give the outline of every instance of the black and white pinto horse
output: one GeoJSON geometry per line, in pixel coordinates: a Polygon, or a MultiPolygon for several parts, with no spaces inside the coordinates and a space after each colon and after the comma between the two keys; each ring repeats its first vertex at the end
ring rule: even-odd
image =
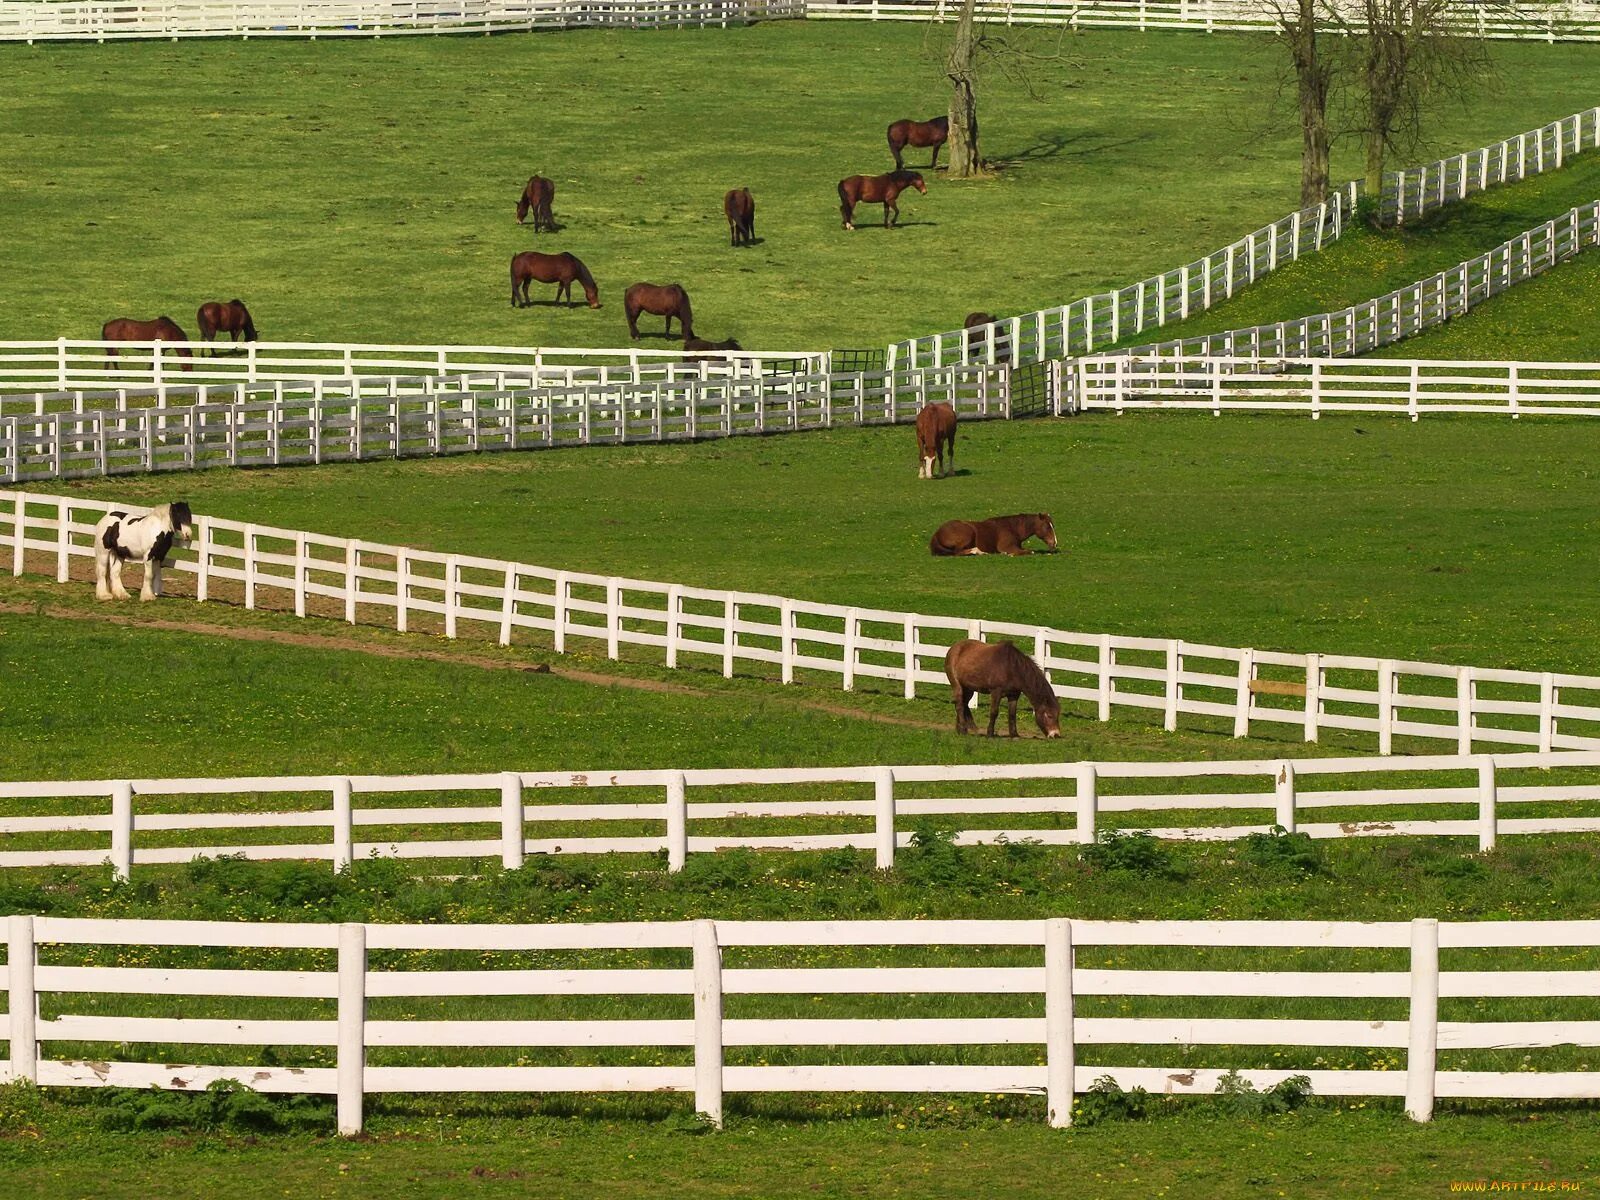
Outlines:
{"type": "Polygon", "coordinates": [[[155,507],[144,515],[131,517],[124,511],[111,511],[95,527],[95,571],[96,595],[99,600],[127,600],[130,596],[123,586],[121,578],[123,563],[130,561],[144,563],[144,578],[139,599],[148,602],[161,594],[161,571],[167,554],[175,542],[185,544],[194,537],[194,519],[188,503],[181,501],[155,507]]]}

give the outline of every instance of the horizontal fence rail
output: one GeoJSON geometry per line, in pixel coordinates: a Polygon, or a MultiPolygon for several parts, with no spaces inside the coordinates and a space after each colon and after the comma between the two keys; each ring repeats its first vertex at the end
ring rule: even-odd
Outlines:
{"type": "Polygon", "coordinates": [[[1600,1023],[1591,1019],[1600,981],[1594,962],[1600,921],[1396,922],[993,920],[955,921],[718,921],[521,925],[300,924],[79,919],[17,915],[7,918],[8,1057],[0,1077],[52,1086],[202,1090],[225,1079],[262,1092],[335,1096],[338,1132],[360,1133],[367,1094],[671,1091],[691,1095],[696,1112],[721,1127],[726,1095],[751,1092],[1014,1093],[1042,1096],[1049,1125],[1071,1125],[1074,1097],[1104,1078],[1166,1096],[1201,1096],[1218,1091],[1230,1069],[1256,1089],[1302,1075],[1316,1095],[1398,1097],[1413,1120],[1429,1120],[1440,1098],[1597,1099],[1600,1073],[1569,1059],[1600,1044],[1600,1023]]]}
{"type": "Polygon", "coordinates": [[[135,867],[236,855],[250,860],[327,860],[337,872],[365,858],[498,860],[507,870],[520,868],[529,854],[665,854],[669,872],[682,870],[689,854],[733,849],[811,851],[843,848],[874,852],[877,869],[890,870],[916,829],[931,824],[952,833],[957,844],[1094,844],[1104,815],[1162,838],[1221,842],[1280,829],[1320,839],[1384,836],[1449,836],[1475,839],[1478,851],[1493,850],[1500,836],[1600,832],[1600,751],[1547,754],[1146,763],[1088,762],[1037,765],[645,770],[375,776],[0,782],[0,869],[110,865],[115,876],[126,881],[135,867]],[[937,793],[956,785],[985,795],[948,796],[937,793]],[[228,796],[221,810],[200,806],[228,796]]]}
{"type": "MultiPolygon", "coordinates": [[[[670,668],[774,671],[782,682],[837,680],[844,690],[885,684],[911,699],[926,685],[947,696],[943,655],[958,640],[1004,638],[1020,643],[1045,670],[1059,696],[1108,721],[1114,709],[1141,710],[1175,731],[1181,715],[1209,718],[1242,737],[1261,725],[1299,731],[1311,742],[1328,729],[1374,735],[1379,754],[1391,754],[1397,737],[1443,741],[1470,755],[1478,743],[1538,750],[1600,748],[1600,677],[1341,655],[1213,646],[1169,639],[1072,632],[1036,625],[906,613],[567,571],[482,557],[431,552],[199,515],[194,546],[171,552],[167,566],[198,598],[434,633],[490,637],[507,646],[516,638],[564,653],[572,646],[603,647],[608,658],[621,659],[624,646],[670,668]]],[[[142,512],[142,506],[0,490],[0,562],[9,551],[12,573],[45,572],[65,583],[92,558],[94,524],[108,510],[142,512]]]]}
{"type": "MultiPolygon", "coordinates": [[[[685,377],[673,380],[568,383],[498,389],[469,380],[314,380],[307,384],[214,385],[190,395],[131,396],[74,392],[69,398],[39,396],[24,412],[0,417],[0,483],[216,467],[274,466],[494,451],[687,440],[907,422],[927,403],[950,403],[964,420],[1013,416],[1010,368],[975,365],[921,371],[685,377]]],[[[1041,393],[1030,405],[1035,412],[1054,410],[1052,399],[1041,393]]]]}
{"type": "Polygon", "coordinates": [[[462,34],[590,28],[668,28],[724,26],[760,20],[805,17],[804,0],[69,0],[65,1],[0,2],[0,41],[103,41],[132,39],[212,37],[373,37],[409,34],[462,34]]]}
{"type": "Polygon", "coordinates": [[[1600,363],[1505,363],[1448,360],[1171,358],[1112,355],[1073,363],[1074,403],[1079,411],[1181,410],[1301,412],[1315,419],[1328,412],[1386,413],[1418,419],[1424,414],[1467,414],[1600,416],[1600,363]]]}

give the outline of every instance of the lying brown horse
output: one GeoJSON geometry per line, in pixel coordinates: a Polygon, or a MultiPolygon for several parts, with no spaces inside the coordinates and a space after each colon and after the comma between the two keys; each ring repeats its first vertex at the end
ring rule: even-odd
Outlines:
{"type": "MultiPolygon", "coordinates": [[[[145,321],[129,318],[116,318],[104,324],[101,333],[101,341],[164,342],[182,343],[175,352],[187,359],[192,357],[186,334],[170,317],[163,315],[153,320],[145,321]]],[[[118,357],[117,347],[108,346],[105,351],[108,358],[118,357]]],[[[192,363],[186,362],[180,364],[184,371],[193,370],[192,363]]]]}
{"type": "Polygon", "coordinates": [[[930,540],[930,553],[935,556],[953,556],[995,554],[1022,556],[1032,553],[1023,544],[1028,537],[1038,536],[1052,551],[1058,548],[1052,520],[1045,512],[998,517],[976,522],[953,520],[942,524],[930,540]]]}
{"type": "Polygon", "coordinates": [[[581,283],[589,308],[600,308],[598,287],[589,271],[582,262],[570,253],[549,254],[533,251],[516,254],[511,261],[511,302],[514,307],[522,306],[530,305],[529,288],[531,281],[558,284],[556,295],[557,303],[564,297],[571,303],[571,286],[574,281],[581,283]]]}
{"type": "Polygon", "coordinates": [[[954,471],[954,452],[957,427],[957,417],[952,405],[945,403],[929,404],[918,412],[915,423],[919,456],[919,478],[933,478],[936,461],[941,476],[954,471]],[[948,463],[946,459],[946,449],[948,449],[948,463]]]}
{"type": "Polygon", "coordinates": [[[675,317],[680,323],[680,332],[686,343],[694,339],[690,301],[687,293],[680,284],[658,285],[647,283],[636,283],[628,288],[625,294],[625,313],[632,338],[637,341],[640,336],[637,326],[637,316],[645,312],[666,317],[666,337],[671,335],[671,323],[675,317]]]}
{"type": "Polygon", "coordinates": [[[528,181],[517,206],[517,222],[522,225],[530,209],[534,216],[534,232],[556,230],[551,211],[551,205],[555,192],[555,187],[552,181],[535,174],[528,181]]]}
{"type": "Polygon", "coordinates": [[[853,218],[854,208],[861,203],[882,203],[884,207],[884,225],[887,229],[898,221],[897,197],[904,189],[913,188],[924,195],[927,189],[921,175],[917,172],[899,170],[885,175],[873,176],[857,175],[841,180],[838,185],[844,229],[854,230],[853,218]]]}
{"type": "Polygon", "coordinates": [[[724,201],[724,210],[730,230],[731,246],[752,245],[754,241],[754,223],[755,205],[749,189],[745,188],[727,191],[724,201]]]}
{"type": "MultiPolygon", "coordinates": [[[[257,340],[257,332],[246,306],[238,298],[225,303],[213,301],[201,305],[197,312],[197,321],[202,341],[210,343],[219,331],[228,333],[232,342],[237,343],[241,332],[248,343],[257,340]]],[[[213,356],[217,352],[213,346],[213,356]]]]}
{"type": "Polygon", "coordinates": [[[939,149],[947,142],[949,130],[948,116],[944,116],[923,122],[907,119],[897,120],[887,127],[887,138],[897,171],[903,169],[902,151],[905,147],[932,148],[932,160],[929,165],[930,169],[936,168],[939,149]]]}
{"type": "Polygon", "coordinates": [[[989,644],[966,639],[951,647],[945,658],[945,672],[951,684],[956,713],[956,730],[962,734],[977,732],[977,724],[969,711],[969,703],[976,693],[986,693],[991,697],[988,736],[993,737],[1002,697],[1009,702],[1009,737],[1017,737],[1017,705],[1019,695],[1027,695],[1040,730],[1049,738],[1060,737],[1060,702],[1044,673],[1032,659],[1009,642],[989,644]]]}

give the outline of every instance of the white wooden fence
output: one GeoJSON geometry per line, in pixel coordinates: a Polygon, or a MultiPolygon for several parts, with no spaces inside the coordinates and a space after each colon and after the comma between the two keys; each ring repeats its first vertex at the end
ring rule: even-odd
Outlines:
{"type": "Polygon", "coordinates": [[[1070,1125],[1074,1098],[1103,1077],[1161,1095],[1210,1095],[1229,1065],[1256,1088],[1304,1074],[1317,1095],[1402,1097],[1410,1118],[1428,1121],[1439,1098],[1600,1098],[1600,1071],[1564,1069],[1559,1051],[1600,1046],[1600,1021],[1549,1017],[1600,996],[1595,970],[1551,968],[1553,958],[1589,960],[1600,941],[1600,921],[1395,922],[992,920],[956,921],[723,921],[518,925],[313,924],[81,919],[13,915],[7,920],[8,1061],[0,1078],[57,1086],[200,1090],[221,1079],[263,1092],[336,1096],[339,1133],[361,1132],[365,1095],[400,1092],[691,1092],[697,1112],[721,1127],[726,1094],[759,1092],[1012,1093],[1043,1095],[1050,1125],[1070,1125]],[[1327,1065],[1317,1050],[1393,1051],[1396,1070],[1327,1065]],[[1256,1067],[1270,1046],[1290,1049],[1270,1070],[1256,1067]],[[254,1047],[273,1047],[272,1066],[249,1063],[254,1047]],[[805,955],[826,954],[845,965],[812,966],[805,955]],[[481,999],[493,997],[499,1018],[481,1018],[481,999]],[[116,965],[129,948],[139,965],[116,965]],[[1515,1070],[1503,1051],[1524,1052],[1515,1070]]]}
{"type": "Polygon", "coordinates": [[[1303,412],[1315,419],[1326,413],[1351,412],[1405,415],[1416,421],[1424,414],[1573,415],[1600,416],[1600,365],[1593,363],[1482,362],[1445,360],[1177,358],[1112,355],[1076,361],[1072,372],[1076,409],[1121,412],[1146,409],[1303,412]]]}
{"type": "Polygon", "coordinates": [[[846,848],[874,851],[877,868],[888,871],[914,834],[907,824],[966,822],[954,832],[958,845],[983,845],[1029,840],[1045,845],[1091,845],[1101,827],[1100,814],[1148,814],[1201,824],[1138,824],[1154,836],[1180,840],[1232,840],[1278,827],[1320,839],[1381,836],[1474,837],[1479,851],[1493,850],[1500,835],[1600,832],[1600,752],[1538,754],[1143,763],[1135,762],[817,768],[551,771],[399,776],[311,776],[0,782],[0,800],[21,800],[0,817],[0,868],[109,865],[125,881],[135,867],[238,854],[250,860],[321,860],[339,871],[366,857],[498,859],[506,869],[520,868],[527,854],[666,853],[669,872],[682,870],[688,855],[736,848],[794,851],[846,848]],[[925,785],[977,785],[983,796],[907,795],[931,790],[925,785]],[[1591,815],[1502,816],[1506,805],[1556,812],[1578,806],[1591,815]],[[192,797],[225,797],[222,809],[199,809],[192,797]],[[620,798],[567,798],[594,789],[620,793],[620,798]],[[1255,824],[1227,824],[1241,811],[1257,814],[1255,824]],[[1549,782],[1549,770],[1562,769],[1561,783],[1549,782]]]}
{"type": "Polygon", "coordinates": [[[69,0],[65,1],[0,2],[0,41],[107,40],[208,37],[374,37],[407,34],[461,34],[605,27],[648,28],[725,26],[763,19],[802,18],[805,14],[804,0],[69,0]]]}
{"type": "Polygon", "coordinates": [[[190,397],[160,394],[152,407],[129,403],[126,393],[29,398],[27,412],[0,417],[0,483],[228,466],[269,466],[568,446],[689,440],[910,421],[927,402],[947,402],[967,421],[1011,416],[1010,368],[975,365],[921,371],[685,377],[674,381],[583,382],[533,387],[468,387],[479,380],[361,379],[209,387],[190,397]],[[69,403],[68,411],[40,411],[69,403]]]}
{"type": "MultiPolygon", "coordinates": [[[[464,630],[495,638],[502,645],[535,636],[561,654],[574,643],[602,644],[609,659],[636,648],[670,668],[719,669],[730,678],[741,664],[777,671],[781,682],[836,678],[845,691],[871,680],[889,681],[911,699],[923,684],[947,695],[942,659],[949,645],[964,638],[1006,637],[1020,642],[1052,678],[1058,696],[1088,705],[1101,721],[1118,708],[1160,713],[1164,728],[1176,730],[1180,714],[1209,718],[1241,737],[1261,723],[1300,730],[1312,742],[1326,729],[1374,734],[1380,754],[1391,754],[1396,736],[1446,741],[1468,755],[1477,743],[1551,750],[1600,748],[1600,677],[1451,665],[1371,657],[1221,647],[1169,639],[1069,632],[1036,625],[904,613],[589,574],[464,555],[444,554],[200,516],[195,546],[169,556],[169,573],[193,579],[194,596],[317,615],[458,635],[464,630]]],[[[58,582],[70,580],[73,562],[91,558],[93,525],[107,510],[144,511],[140,506],[10,491],[0,493],[0,562],[9,549],[13,574],[52,569],[58,582]]]]}

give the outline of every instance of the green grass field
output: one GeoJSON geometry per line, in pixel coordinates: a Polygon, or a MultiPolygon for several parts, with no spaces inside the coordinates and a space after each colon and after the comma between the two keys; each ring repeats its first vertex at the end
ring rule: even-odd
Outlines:
{"type": "MultiPolygon", "coordinates": [[[[734,30],[307,42],[193,42],[0,48],[9,101],[0,112],[0,219],[28,235],[0,244],[0,338],[94,337],[108,316],[170,314],[190,331],[200,301],[244,297],[267,339],[614,346],[627,337],[619,293],[631,281],[679,279],[692,291],[700,333],[769,349],[868,345],[955,326],[970,309],[1017,313],[1134,281],[1205,254],[1289,211],[1297,201],[1297,137],[1269,108],[1278,56],[1262,39],[1092,33],[1064,39],[1061,60],[1036,67],[1037,102],[997,75],[985,85],[984,152],[1004,167],[992,182],[945,185],[909,199],[901,232],[839,229],[835,181],[890,166],[882,131],[891,118],[944,111],[942,77],[917,25],[785,22],[734,30]],[[602,310],[508,307],[509,255],[535,244],[576,251],[600,278],[602,310]],[[559,236],[537,239],[512,221],[520,186],[536,168],[556,180],[559,236]],[[741,184],[757,195],[760,246],[729,250],[719,198],[741,184]]],[[[1503,82],[1430,117],[1431,153],[1472,148],[1568,114],[1591,100],[1578,84],[1594,55],[1584,46],[1498,45],[1492,50],[1503,82]]],[[[1355,154],[1341,147],[1335,178],[1357,174],[1355,154]]]]}

